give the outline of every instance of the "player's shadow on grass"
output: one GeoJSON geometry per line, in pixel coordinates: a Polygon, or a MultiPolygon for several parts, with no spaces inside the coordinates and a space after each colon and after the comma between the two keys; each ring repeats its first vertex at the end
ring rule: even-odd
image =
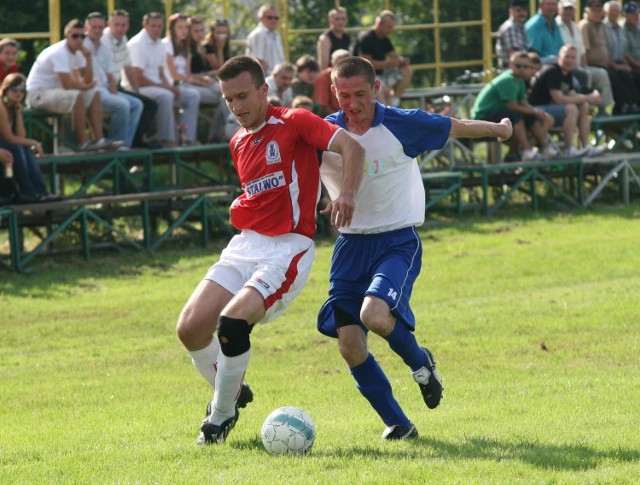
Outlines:
{"type": "MultiPolygon", "coordinates": [[[[475,438],[462,443],[449,442],[426,437],[422,437],[410,443],[398,443],[398,448],[394,448],[394,443],[386,443],[382,446],[374,445],[367,447],[346,447],[313,449],[312,454],[317,457],[338,458],[360,458],[427,459],[438,458],[445,460],[484,460],[500,462],[507,461],[519,461],[543,469],[576,471],[594,469],[606,462],[628,463],[640,461],[640,451],[621,448],[610,451],[599,450],[587,445],[576,444],[550,445],[532,441],[508,442],[491,439],[475,438]]],[[[261,445],[257,439],[257,446],[261,445]]]]}

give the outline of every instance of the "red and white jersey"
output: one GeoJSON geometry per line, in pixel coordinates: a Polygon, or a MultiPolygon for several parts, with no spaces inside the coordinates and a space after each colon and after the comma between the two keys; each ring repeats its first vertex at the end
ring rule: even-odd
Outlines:
{"type": "Polygon", "coordinates": [[[274,236],[290,233],[297,233],[311,238],[315,231],[316,206],[320,195],[319,165],[318,150],[326,151],[340,128],[325,121],[309,111],[269,106],[264,125],[254,131],[241,128],[230,141],[231,153],[244,192],[231,205],[231,223],[239,230],[250,229],[267,236],[274,236]]]}

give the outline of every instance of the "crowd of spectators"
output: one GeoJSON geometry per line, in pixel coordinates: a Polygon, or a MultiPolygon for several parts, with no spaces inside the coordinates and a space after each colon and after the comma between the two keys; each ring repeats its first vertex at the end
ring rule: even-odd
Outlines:
{"type": "MultiPolygon", "coordinates": [[[[6,88],[27,97],[18,105],[70,116],[78,150],[85,151],[167,147],[229,140],[239,126],[223,99],[215,72],[231,55],[232,30],[227,19],[216,19],[207,27],[204,19],[177,13],[166,19],[157,11],[145,14],[140,31],[128,38],[130,26],[129,14],[124,10],[114,10],[109,17],[94,11],[83,20],[73,19],[64,26],[64,38],[41,52],[27,76],[14,77],[6,88]],[[199,136],[198,124],[205,120],[210,124],[205,137],[199,136]]],[[[585,0],[584,18],[576,24],[575,0],[539,0],[537,13],[527,20],[529,0],[510,0],[507,20],[499,27],[495,51],[504,73],[488,85],[475,102],[474,117],[490,119],[507,113],[516,128],[508,158],[532,160],[557,156],[558,152],[549,142],[548,132],[555,126],[562,129],[566,155],[595,154],[588,145],[588,128],[591,115],[640,113],[640,32],[637,27],[640,10],[636,2],[585,0]]],[[[349,14],[343,6],[329,10],[326,29],[318,36],[316,56],[306,54],[288,63],[279,30],[281,15],[276,5],[263,5],[257,13],[257,25],[246,38],[246,53],[260,60],[269,84],[270,103],[304,108],[324,117],[340,108],[331,89],[331,65],[343,56],[358,55],[371,61],[382,86],[377,95],[382,103],[397,106],[411,80],[411,61],[396,51],[391,39],[397,19],[389,9],[379,13],[372,28],[353,36],[346,32],[349,14]]],[[[16,142],[15,126],[0,126],[0,168],[12,165],[16,183],[7,184],[7,169],[0,171],[0,200],[29,200],[49,197],[32,160],[43,152],[38,140],[16,142]],[[7,145],[17,145],[29,148],[18,157],[7,145]]],[[[17,61],[20,45],[15,39],[0,39],[0,80],[19,72],[17,61]]],[[[0,115],[0,124],[15,119],[0,115]]]]}

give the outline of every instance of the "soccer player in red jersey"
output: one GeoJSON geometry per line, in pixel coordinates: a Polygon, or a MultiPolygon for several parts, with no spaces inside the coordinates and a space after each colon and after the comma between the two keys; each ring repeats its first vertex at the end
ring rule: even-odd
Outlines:
{"type": "Polygon", "coordinates": [[[282,313],[304,286],[314,257],[314,236],[316,208],[320,193],[318,150],[339,153],[344,161],[342,190],[332,205],[331,220],[338,227],[349,227],[355,207],[355,194],[363,174],[364,150],[346,131],[303,109],[291,109],[271,106],[267,100],[268,89],[261,65],[253,57],[240,56],[228,60],[217,72],[224,99],[241,126],[230,142],[232,156],[244,192],[231,205],[231,223],[242,232],[233,238],[190,297],[179,318],[176,333],[189,352],[196,367],[214,389],[213,401],[209,404],[197,444],[223,443],[238,419],[238,410],[253,399],[251,391],[243,381],[250,357],[250,334],[255,323],[270,321],[282,313]]]}

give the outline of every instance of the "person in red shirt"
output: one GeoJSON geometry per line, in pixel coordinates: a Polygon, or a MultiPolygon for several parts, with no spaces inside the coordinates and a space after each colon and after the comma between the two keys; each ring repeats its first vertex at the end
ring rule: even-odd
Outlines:
{"type": "Polygon", "coordinates": [[[340,106],[335,95],[331,89],[332,85],[331,76],[332,68],[339,60],[350,56],[351,54],[348,50],[342,49],[338,49],[331,54],[331,66],[323,70],[317,77],[315,82],[313,98],[320,106],[320,116],[325,117],[340,110],[340,106]]]}
{"type": "Polygon", "coordinates": [[[197,444],[223,443],[239,417],[238,409],[252,400],[251,390],[243,382],[251,352],[249,335],[256,323],[270,321],[282,313],[304,286],[313,260],[316,207],[320,193],[318,150],[340,153],[344,161],[342,190],[332,205],[331,220],[338,227],[349,226],[355,209],[354,200],[364,169],[364,150],[346,131],[305,110],[272,106],[267,102],[268,89],[260,63],[252,57],[240,56],[228,60],[217,72],[224,99],[241,126],[230,142],[232,157],[244,192],[231,204],[231,223],[242,232],[233,238],[192,294],[181,313],[177,326],[178,337],[189,352],[195,366],[214,389],[213,401],[208,405],[197,444]]]}
{"type": "Polygon", "coordinates": [[[19,48],[19,43],[15,40],[11,38],[3,38],[0,42],[0,81],[1,83],[8,74],[18,72],[18,66],[16,62],[19,48]]]}

